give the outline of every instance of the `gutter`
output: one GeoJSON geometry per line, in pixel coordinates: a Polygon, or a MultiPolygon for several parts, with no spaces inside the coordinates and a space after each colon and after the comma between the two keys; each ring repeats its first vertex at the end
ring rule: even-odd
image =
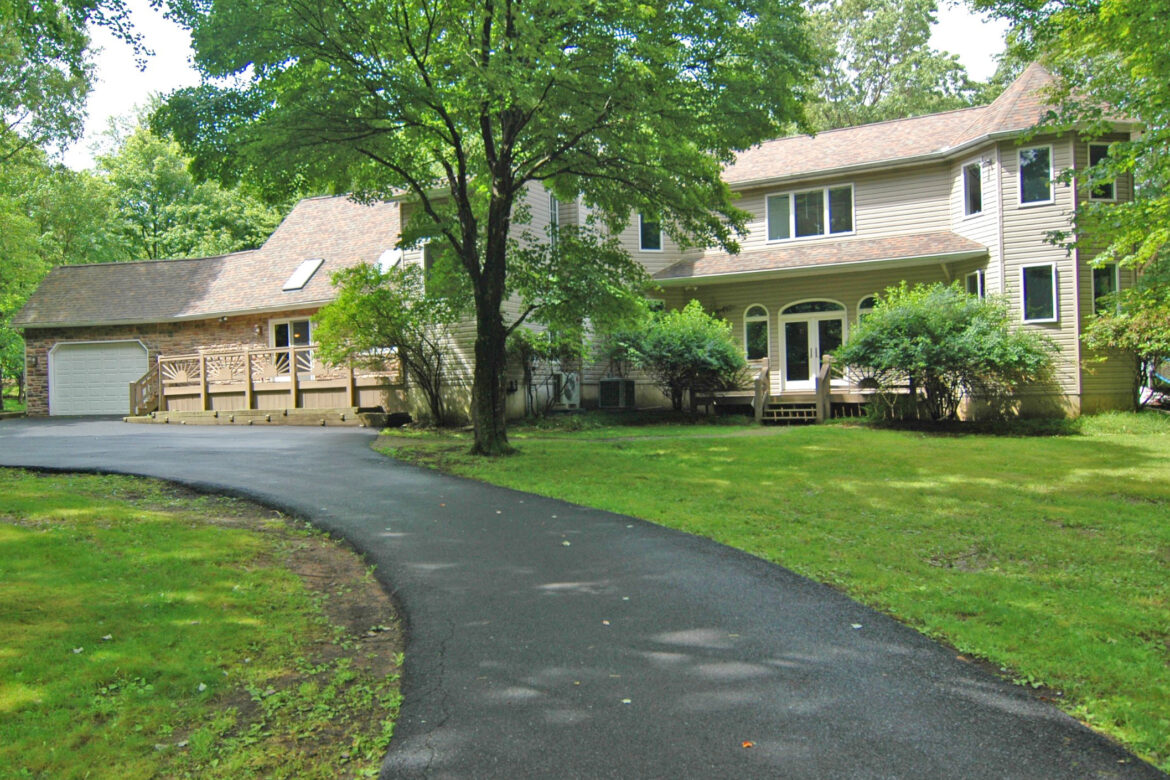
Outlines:
{"type": "Polygon", "coordinates": [[[45,323],[37,322],[25,324],[14,322],[12,327],[22,330],[30,330],[64,328],[99,327],[145,325],[160,325],[178,322],[188,322],[204,320],[284,312],[307,308],[318,308],[332,302],[333,298],[313,301],[306,301],[289,304],[240,310],[212,312],[161,318],[122,320],[56,322],[45,323]]]}

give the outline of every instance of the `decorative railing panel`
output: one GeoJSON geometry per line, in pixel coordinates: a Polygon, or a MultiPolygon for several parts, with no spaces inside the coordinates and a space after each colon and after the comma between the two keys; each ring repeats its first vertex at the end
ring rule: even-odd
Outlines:
{"type": "Polygon", "coordinates": [[[166,396],[193,398],[198,408],[213,409],[213,399],[235,392],[237,399],[242,392],[244,408],[255,408],[256,399],[286,392],[288,409],[300,407],[304,393],[332,389],[348,402],[344,406],[354,406],[358,387],[370,388],[381,382],[401,383],[400,363],[393,354],[372,363],[367,359],[359,366],[332,366],[319,361],[317,345],[291,347],[208,351],[196,354],[160,356],[152,369],[156,396],[161,395],[162,401],[155,408],[166,408],[166,396]]]}

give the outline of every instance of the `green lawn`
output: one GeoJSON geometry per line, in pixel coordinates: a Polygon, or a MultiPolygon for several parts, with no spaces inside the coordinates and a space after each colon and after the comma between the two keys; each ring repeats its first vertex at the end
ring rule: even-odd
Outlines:
{"type": "Polygon", "coordinates": [[[0,768],[0,777],[321,777],[375,774],[388,744],[398,701],[399,636],[392,630],[347,622],[345,604],[356,594],[366,600],[380,593],[364,564],[336,542],[247,502],[184,493],[162,483],[110,476],[46,475],[0,469],[0,768]],[[393,649],[365,637],[369,630],[396,638],[393,649]]]}
{"type": "Polygon", "coordinates": [[[1170,763],[1170,417],[1153,414],[1085,418],[1063,436],[937,435],[842,425],[779,429],[754,435],[747,429],[689,429],[644,427],[628,440],[531,433],[513,438],[522,455],[486,461],[463,455],[467,443],[457,437],[380,439],[383,450],[491,482],[636,516],[718,540],[833,585],[970,655],[989,660],[1019,682],[1043,687],[1064,709],[1167,770],[1170,763]]]}

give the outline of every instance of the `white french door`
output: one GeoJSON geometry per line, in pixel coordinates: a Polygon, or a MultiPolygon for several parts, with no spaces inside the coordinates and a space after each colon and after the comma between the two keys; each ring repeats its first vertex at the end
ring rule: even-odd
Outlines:
{"type": "Polygon", "coordinates": [[[810,391],[815,389],[815,380],[822,356],[830,353],[843,343],[845,320],[843,314],[820,314],[802,317],[786,316],[781,321],[783,338],[782,359],[782,376],[784,389],[791,391],[810,391]]]}

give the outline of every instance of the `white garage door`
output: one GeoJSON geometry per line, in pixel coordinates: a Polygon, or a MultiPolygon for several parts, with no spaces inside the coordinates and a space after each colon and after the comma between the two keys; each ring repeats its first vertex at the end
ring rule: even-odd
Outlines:
{"type": "Polygon", "coordinates": [[[50,415],[97,415],[110,414],[125,415],[129,413],[128,385],[142,376],[148,368],[148,356],[145,348],[137,341],[56,345],[50,356],[50,415]]]}

